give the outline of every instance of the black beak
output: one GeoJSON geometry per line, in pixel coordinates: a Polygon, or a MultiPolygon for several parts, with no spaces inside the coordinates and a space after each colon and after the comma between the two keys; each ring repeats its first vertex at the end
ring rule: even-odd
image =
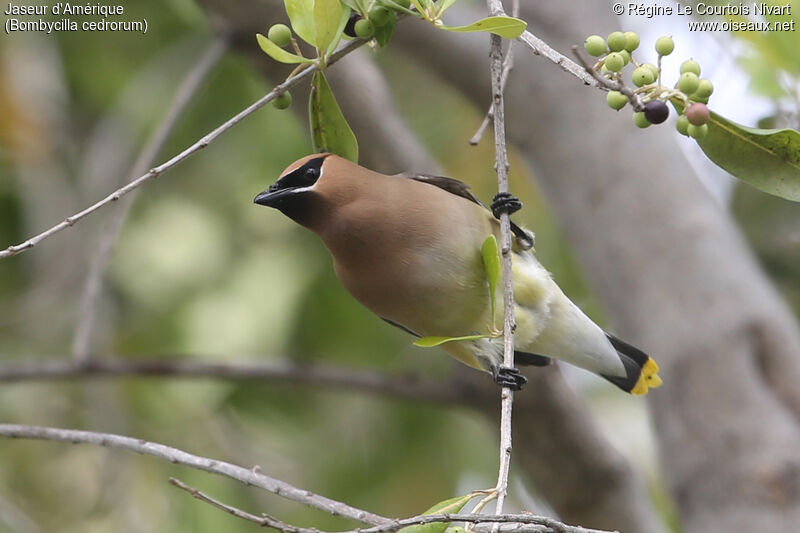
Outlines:
{"type": "Polygon", "coordinates": [[[278,208],[296,189],[296,187],[283,188],[279,189],[273,186],[267,190],[258,194],[254,199],[254,203],[264,206],[278,208]]]}

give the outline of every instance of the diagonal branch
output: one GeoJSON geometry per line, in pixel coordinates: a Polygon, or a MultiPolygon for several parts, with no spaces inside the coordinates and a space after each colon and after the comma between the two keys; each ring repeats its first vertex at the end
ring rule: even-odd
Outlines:
{"type": "Polygon", "coordinates": [[[378,525],[388,523],[390,519],[365,511],[294,486],[261,473],[259,467],[249,469],[222,461],[195,455],[161,444],[114,434],[55,428],[9,424],[0,424],[0,436],[12,438],[37,439],[43,440],[91,444],[153,456],[177,464],[228,477],[249,486],[261,488],[282,497],[323,511],[334,516],[340,516],[371,525],[378,525]]]}
{"type": "MultiPolygon", "coordinates": [[[[10,246],[4,250],[0,250],[0,259],[10,257],[31,249],[44,240],[68,228],[99,209],[118,200],[147,182],[158,177],[196,153],[205,148],[221,135],[283,93],[295,86],[318,70],[318,66],[314,64],[305,68],[295,75],[289,77],[270,92],[216,128],[186,149],[177,155],[113,192],[101,200],[79,212],[68,217],[61,222],[19,244],[10,246]]],[[[332,55],[328,62],[328,67],[367,42],[362,39],[354,39],[332,55]]]]}
{"type": "MultiPolygon", "coordinates": [[[[382,525],[339,532],[337,533],[391,533],[406,527],[438,523],[463,522],[479,525],[502,523],[507,526],[500,530],[518,533],[612,533],[604,531],[568,525],[547,517],[538,516],[531,514],[513,514],[497,515],[443,513],[437,514],[420,515],[403,519],[396,519],[382,525]]],[[[171,484],[187,492],[193,497],[229,514],[264,527],[270,527],[284,533],[326,533],[314,528],[299,527],[282,521],[264,513],[258,516],[218,500],[174,478],[169,478],[171,484]]],[[[476,527],[477,531],[484,531],[484,528],[476,527]]]]}
{"type": "MultiPolygon", "coordinates": [[[[133,203],[132,198],[123,203],[103,230],[85,280],[81,300],[79,317],[72,343],[72,356],[79,360],[87,360],[91,346],[91,339],[97,312],[97,302],[102,290],[103,279],[111,253],[133,203]]],[[[199,60],[187,74],[178,89],[169,107],[166,115],[144,146],[132,167],[128,181],[134,180],[138,176],[147,171],[162,148],[187,106],[224,54],[228,47],[227,38],[218,36],[206,49],[199,60]]]]}

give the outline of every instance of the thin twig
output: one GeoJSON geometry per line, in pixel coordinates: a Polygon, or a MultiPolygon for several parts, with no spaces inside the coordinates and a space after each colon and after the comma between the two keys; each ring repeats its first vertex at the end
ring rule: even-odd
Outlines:
{"type": "MultiPolygon", "coordinates": [[[[479,392],[472,390],[464,390],[468,385],[456,381],[449,386],[441,380],[426,379],[413,375],[392,376],[378,372],[320,364],[305,364],[286,359],[275,359],[264,362],[221,363],[200,361],[191,356],[184,355],[179,359],[174,356],[164,356],[160,358],[128,360],[110,357],[92,357],[85,361],[79,361],[61,356],[38,361],[10,362],[0,364],[0,383],[17,383],[35,381],[142,376],[166,378],[203,378],[313,385],[362,391],[403,398],[417,398],[432,402],[464,405],[467,399],[480,397],[479,392]]],[[[252,359],[241,355],[242,360],[252,359]]]]}
{"type": "MultiPolygon", "coordinates": [[[[229,130],[244,119],[308,77],[320,68],[313,64],[305,68],[295,76],[291,76],[277,86],[270,92],[216,128],[182,152],[129,183],[113,192],[101,200],[79,212],[68,217],[61,222],[19,244],[10,246],[4,250],[0,250],[0,258],[10,257],[31,249],[39,243],[73,225],[99,209],[121,198],[146,182],[163,174],[192,155],[205,148],[221,135],[229,130]]],[[[361,39],[354,39],[332,55],[328,62],[329,66],[361,46],[367,41],[361,39]]]]}
{"type": "MultiPolygon", "coordinates": [[[[476,524],[487,524],[501,522],[513,527],[504,528],[504,531],[513,531],[523,533],[604,533],[608,532],[567,525],[551,518],[529,514],[487,515],[473,513],[469,514],[444,513],[441,514],[420,515],[403,519],[392,520],[384,525],[338,532],[336,533],[390,533],[409,526],[438,523],[461,522],[476,524]]],[[[218,500],[174,478],[170,478],[169,483],[187,492],[193,497],[229,514],[264,527],[270,527],[285,533],[327,533],[314,528],[299,527],[282,521],[265,513],[258,516],[218,500]]]]}
{"type": "Polygon", "coordinates": [[[263,527],[270,527],[275,529],[284,533],[320,533],[319,530],[312,528],[305,528],[292,525],[266,514],[257,516],[240,509],[224,503],[208,495],[197,489],[190,486],[175,478],[170,477],[169,482],[173,485],[187,492],[193,497],[234,516],[257,524],[263,527]]]}
{"type": "MultiPolygon", "coordinates": [[[[513,68],[514,62],[514,41],[510,41],[508,47],[503,65],[501,84],[502,91],[504,92],[509,74],[513,68]]],[[[493,110],[494,106],[492,102],[487,111],[481,124],[476,132],[469,141],[470,145],[475,146],[479,143],[489,124],[494,119],[493,110]]],[[[512,17],[518,17],[519,13],[519,0],[513,0],[512,9],[512,17]]]]}
{"type": "MultiPolygon", "coordinates": [[[[114,213],[103,230],[85,280],[81,300],[79,317],[72,344],[72,354],[75,359],[82,361],[90,356],[92,333],[96,319],[98,301],[102,290],[103,281],[111,253],[133,203],[132,194],[114,213]]],[[[132,168],[127,181],[133,181],[150,167],[163,147],[182,114],[209,74],[228,48],[227,38],[219,36],[208,46],[180,84],[164,118],[143,147],[132,168]]]]}
{"type": "Polygon", "coordinates": [[[599,74],[582,56],[577,46],[573,46],[572,51],[586,73],[596,80],[598,87],[603,87],[615,91],[619,91],[627,97],[635,111],[641,111],[643,107],[639,95],[625,85],[613,80],[611,80],[599,74]]]}
{"type": "Polygon", "coordinates": [[[580,65],[571,60],[551,47],[545,42],[526,30],[517,39],[525,45],[536,55],[540,55],[554,63],[566,72],[583,81],[585,85],[599,87],[597,80],[592,76],[580,65]]]}
{"type": "Polygon", "coordinates": [[[36,439],[66,442],[91,444],[130,451],[163,459],[173,463],[220,475],[266,490],[284,498],[321,510],[331,515],[348,518],[372,525],[379,525],[391,522],[388,518],[365,511],[294,486],[290,484],[263,474],[258,467],[249,469],[222,461],[195,455],[165,445],[120,435],[67,429],[9,424],[0,424],[0,436],[15,438],[36,439]]]}
{"type": "MultiPolygon", "coordinates": [[[[490,38],[491,47],[490,54],[490,67],[494,113],[494,130],[496,161],[495,168],[498,178],[498,189],[500,193],[509,191],[508,176],[509,165],[506,145],[503,90],[502,81],[503,62],[502,37],[492,34],[490,38]]],[[[509,213],[502,213],[500,218],[502,267],[504,283],[504,366],[514,368],[514,335],[515,325],[511,251],[512,245],[509,213]]],[[[500,459],[497,487],[496,515],[502,514],[508,483],[512,445],[511,436],[511,420],[513,401],[513,391],[508,387],[502,387],[501,398],[500,459]]],[[[502,0],[486,0],[490,14],[494,16],[503,14],[502,0]]]]}

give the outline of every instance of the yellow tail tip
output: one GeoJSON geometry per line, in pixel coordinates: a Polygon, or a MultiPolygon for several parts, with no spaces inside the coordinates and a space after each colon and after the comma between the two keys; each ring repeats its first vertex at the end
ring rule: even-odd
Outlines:
{"type": "Polygon", "coordinates": [[[659,368],[656,362],[650,357],[643,366],[641,372],[636,384],[631,391],[631,394],[636,395],[646,395],[650,388],[656,388],[662,385],[663,381],[658,374],[659,368]]]}

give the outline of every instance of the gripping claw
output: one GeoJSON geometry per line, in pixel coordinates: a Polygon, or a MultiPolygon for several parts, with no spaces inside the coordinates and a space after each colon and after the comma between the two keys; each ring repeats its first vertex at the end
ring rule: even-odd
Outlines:
{"type": "Polygon", "coordinates": [[[495,218],[499,219],[502,213],[510,215],[521,209],[523,205],[521,201],[516,197],[507,192],[500,192],[495,195],[490,206],[492,212],[495,218]]]}
{"type": "Polygon", "coordinates": [[[520,373],[517,368],[502,366],[493,367],[493,377],[495,382],[500,386],[509,388],[515,391],[519,391],[528,381],[526,377],[520,373]]]}

